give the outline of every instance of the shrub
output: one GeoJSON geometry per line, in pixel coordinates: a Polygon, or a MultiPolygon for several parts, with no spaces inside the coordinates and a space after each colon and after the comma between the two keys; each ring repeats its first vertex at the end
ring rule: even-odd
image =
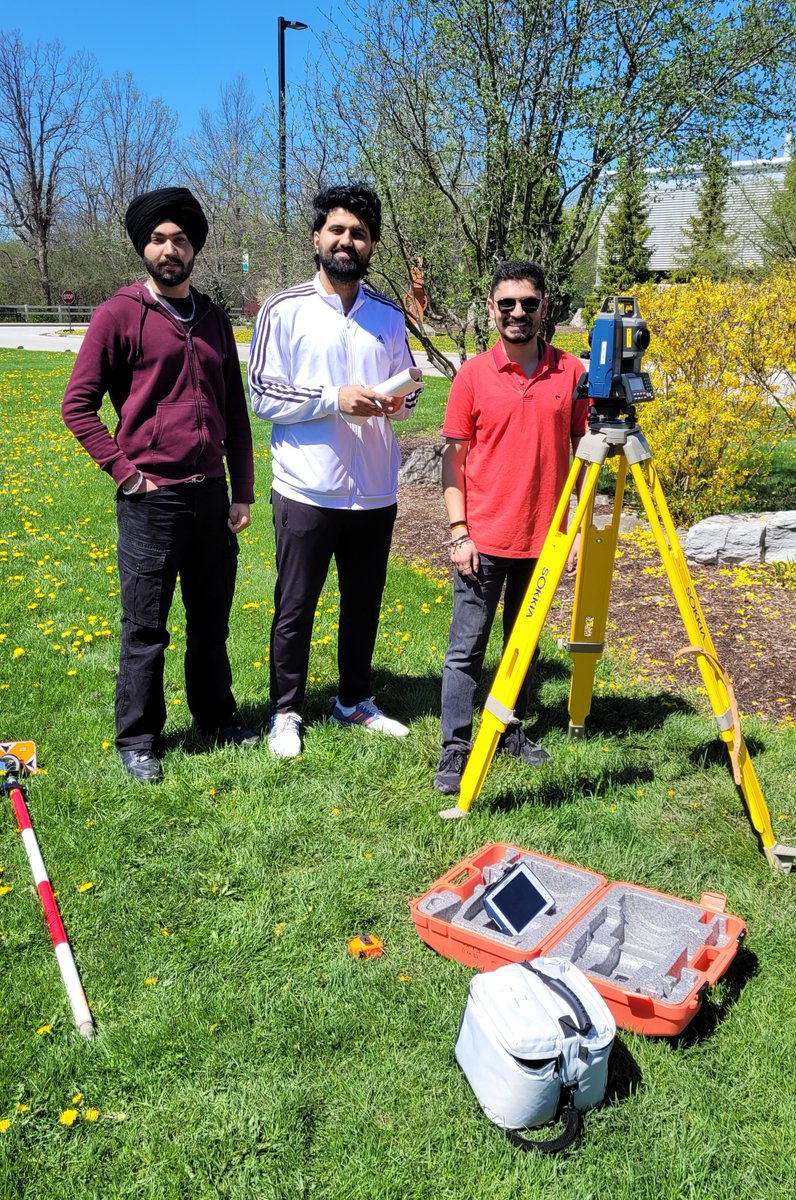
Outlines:
{"type": "Polygon", "coordinates": [[[717,282],[701,279],[677,286],[645,286],[636,292],[653,339],[645,365],[652,376],[657,401],[642,412],[644,427],[674,520],[688,524],[720,511],[740,511],[749,502],[747,483],[764,468],[772,450],[796,424],[796,398],[792,389],[796,375],[796,278],[792,272],[784,271],[757,283],[717,282]]]}

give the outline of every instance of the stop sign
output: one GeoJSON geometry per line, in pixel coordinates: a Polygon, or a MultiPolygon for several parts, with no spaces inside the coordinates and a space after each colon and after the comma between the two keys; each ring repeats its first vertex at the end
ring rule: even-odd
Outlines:
{"type": "Polygon", "coordinates": [[[67,305],[71,305],[75,303],[76,296],[74,291],[70,290],[63,290],[61,297],[62,302],[67,305]]]}

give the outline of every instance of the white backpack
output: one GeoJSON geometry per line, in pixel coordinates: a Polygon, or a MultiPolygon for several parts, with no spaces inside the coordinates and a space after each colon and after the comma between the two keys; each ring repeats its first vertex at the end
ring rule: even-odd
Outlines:
{"type": "Polygon", "coordinates": [[[606,1088],[608,1061],[616,1030],[615,1021],[601,996],[581,971],[565,958],[544,957],[528,962],[510,964],[473,977],[455,1048],[456,1057],[486,1116],[505,1130],[516,1145],[552,1154],[567,1147],[580,1133],[582,1111],[602,1102],[606,1088]],[[527,1140],[514,1131],[546,1124],[560,1117],[566,1124],[560,1137],[541,1141],[527,1140]]]}

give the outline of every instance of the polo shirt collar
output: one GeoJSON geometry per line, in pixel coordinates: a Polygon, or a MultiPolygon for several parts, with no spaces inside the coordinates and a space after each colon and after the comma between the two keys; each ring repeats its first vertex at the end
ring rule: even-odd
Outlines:
{"type": "MultiPolygon", "coordinates": [[[[522,373],[519,366],[507,357],[499,338],[491,350],[497,371],[516,369],[522,373]]],[[[551,345],[538,335],[539,358],[537,372],[541,369],[549,369],[552,364],[553,351],[551,345]]]]}

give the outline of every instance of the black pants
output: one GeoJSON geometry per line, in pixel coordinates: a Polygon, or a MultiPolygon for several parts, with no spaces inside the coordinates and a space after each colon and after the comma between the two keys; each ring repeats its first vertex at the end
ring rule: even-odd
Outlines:
{"type": "MultiPolygon", "coordinates": [[[[503,643],[505,648],[519,614],[521,605],[536,564],[536,559],[493,557],[481,553],[478,574],[473,580],[454,573],[453,611],[447,650],[443,667],[441,721],[443,746],[471,744],[474,696],[481,677],[484,660],[498,603],[505,584],[503,616],[503,643]]],[[[515,717],[521,720],[526,716],[530,687],[538,654],[538,646],[515,704],[515,717]]]]}
{"type": "Polygon", "coordinates": [[[340,598],[338,637],[339,700],[343,705],[353,705],[372,694],[370,673],[397,505],[361,511],[322,508],[287,499],[273,491],[272,499],[276,544],[277,581],[275,591],[275,609],[270,638],[270,695],[274,711],[300,711],[305,695],[313,623],[317,604],[333,556],[337,567],[340,598]]]}
{"type": "Polygon", "coordinates": [[[178,574],[186,613],[185,679],[187,704],[198,726],[211,730],[227,724],[235,711],[226,641],[237,566],[237,539],[227,528],[229,502],[225,480],[211,479],[199,483],[177,485],[130,498],[117,493],[118,557],[122,610],[121,648],[116,694],[116,745],[121,749],[157,749],[166,717],[163,686],[164,652],[169,643],[168,618],[178,574]]]}

